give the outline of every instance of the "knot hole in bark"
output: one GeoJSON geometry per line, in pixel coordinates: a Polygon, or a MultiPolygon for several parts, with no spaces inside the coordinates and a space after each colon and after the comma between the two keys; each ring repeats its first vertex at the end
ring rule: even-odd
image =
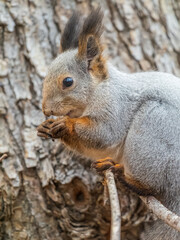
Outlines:
{"type": "Polygon", "coordinates": [[[89,194],[87,186],[82,182],[82,180],[76,177],[77,178],[74,178],[70,184],[70,187],[69,192],[71,196],[75,207],[79,209],[87,208],[89,204],[90,200],[90,194],[89,194]]]}

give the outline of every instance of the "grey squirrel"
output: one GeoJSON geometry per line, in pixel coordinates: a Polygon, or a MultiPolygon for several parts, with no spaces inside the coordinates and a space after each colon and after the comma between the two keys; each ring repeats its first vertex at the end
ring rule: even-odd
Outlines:
{"type": "MultiPolygon", "coordinates": [[[[130,74],[122,73],[110,64],[103,56],[103,48],[100,39],[102,31],[102,23],[103,15],[100,8],[92,11],[82,25],[82,19],[78,13],[74,13],[67,24],[61,39],[61,54],[50,64],[43,86],[43,93],[42,110],[46,116],[60,116],[56,119],[48,119],[38,127],[38,136],[48,138],[56,138],[61,140],[66,146],[75,151],[94,160],[94,166],[99,172],[111,167],[117,179],[139,195],[152,195],[159,199],[168,209],[180,215],[180,79],[168,73],[150,72],[130,74]]],[[[158,219],[147,231],[146,240],[180,240],[180,234],[158,219]]]]}

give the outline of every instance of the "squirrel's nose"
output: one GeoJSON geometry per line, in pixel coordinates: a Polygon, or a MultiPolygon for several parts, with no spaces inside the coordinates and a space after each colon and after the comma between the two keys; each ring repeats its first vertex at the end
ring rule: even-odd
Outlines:
{"type": "Polygon", "coordinates": [[[52,114],[53,112],[54,111],[49,111],[45,109],[43,109],[43,112],[45,116],[49,117],[50,116],[54,114],[52,114]]]}
{"type": "Polygon", "coordinates": [[[49,117],[49,116],[53,115],[54,111],[53,113],[53,109],[52,111],[49,106],[46,105],[44,101],[43,100],[42,106],[42,110],[45,116],[49,117]]]}

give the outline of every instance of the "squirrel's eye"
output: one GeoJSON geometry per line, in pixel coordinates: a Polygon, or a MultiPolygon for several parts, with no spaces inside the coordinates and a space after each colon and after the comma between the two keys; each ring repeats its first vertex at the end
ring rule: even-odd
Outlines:
{"type": "Polygon", "coordinates": [[[66,77],[63,81],[63,89],[68,87],[72,86],[73,82],[73,79],[70,77],[66,77]]]}

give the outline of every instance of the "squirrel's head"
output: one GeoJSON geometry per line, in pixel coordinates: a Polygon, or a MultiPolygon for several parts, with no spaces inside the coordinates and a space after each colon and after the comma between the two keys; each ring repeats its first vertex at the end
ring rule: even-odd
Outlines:
{"type": "Polygon", "coordinates": [[[43,96],[42,109],[45,115],[50,116],[50,115],[61,116],[67,115],[71,117],[77,117],[81,116],[87,105],[96,87],[99,83],[107,78],[108,72],[107,74],[106,62],[102,55],[103,50],[100,41],[102,30],[102,24],[103,14],[99,8],[92,11],[88,17],[84,20],[84,24],[82,24],[82,19],[77,12],[72,15],[65,28],[61,40],[61,54],[53,61],[48,70],[48,72],[43,85],[43,96]]]}

